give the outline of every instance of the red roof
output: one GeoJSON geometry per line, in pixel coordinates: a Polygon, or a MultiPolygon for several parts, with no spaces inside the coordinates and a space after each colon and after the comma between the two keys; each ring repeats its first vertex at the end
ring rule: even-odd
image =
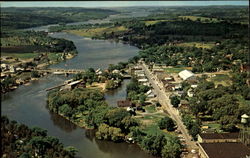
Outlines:
{"type": "Polygon", "coordinates": [[[246,158],[246,156],[250,156],[250,148],[245,145],[241,143],[200,143],[201,146],[208,156],[210,158],[246,158]]]}

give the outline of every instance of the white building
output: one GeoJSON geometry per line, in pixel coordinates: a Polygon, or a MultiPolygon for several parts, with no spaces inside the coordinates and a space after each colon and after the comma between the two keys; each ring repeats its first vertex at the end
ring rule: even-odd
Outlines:
{"type": "Polygon", "coordinates": [[[148,79],[144,78],[145,79],[140,79],[137,81],[143,83],[148,82],[148,79]]]}
{"type": "Polygon", "coordinates": [[[195,79],[195,75],[190,71],[186,70],[181,71],[179,74],[178,74],[180,78],[181,78],[185,81],[186,80],[190,80],[195,79]]]}

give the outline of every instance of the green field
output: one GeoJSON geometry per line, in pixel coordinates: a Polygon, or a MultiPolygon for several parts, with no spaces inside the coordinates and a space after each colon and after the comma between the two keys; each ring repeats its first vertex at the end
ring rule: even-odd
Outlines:
{"type": "Polygon", "coordinates": [[[99,36],[105,33],[108,33],[106,34],[113,32],[121,32],[129,30],[123,26],[119,26],[117,27],[103,27],[88,29],[71,30],[65,30],[65,32],[67,32],[78,35],[88,37],[94,37],[99,36]]]}
{"type": "Polygon", "coordinates": [[[164,70],[165,72],[170,74],[173,73],[178,73],[183,70],[185,69],[189,70],[193,69],[190,67],[174,67],[170,68],[165,68],[164,70]]]}
{"type": "Polygon", "coordinates": [[[212,42],[207,43],[195,42],[187,42],[186,43],[182,43],[178,44],[178,46],[189,47],[193,47],[202,48],[205,49],[203,48],[210,49],[214,46],[216,45],[212,42]]]}
{"type": "Polygon", "coordinates": [[[24,59],[28,59],[33,58],[39,55],[38,53],[1,53],[1,56],[10,56],[14,58],[24,59]]]}
{"type": "Polygon", "coordinates": [[[232,82],[230,78],[227,74],[216,74],[216,76],[208,79],[208,81],[211,81],[215,83],[215,85],[222,84],[224,86],[228,86],[232,84],[232,82]]]}
{"type": "Polygon", "coordinates": [[[146,26],[153,25],[159,22],[170,21],[172,20],[147,20],[149,21],[144,21],[144,22],[146,26]]]}

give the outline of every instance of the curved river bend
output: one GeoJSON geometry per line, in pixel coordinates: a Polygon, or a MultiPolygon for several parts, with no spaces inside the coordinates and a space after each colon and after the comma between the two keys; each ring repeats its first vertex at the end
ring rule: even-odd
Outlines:
{"type": "MultiPolygon", "coordinates": [[[[21,86],[13,92],[10,92],[1,96],[2,100],[2,106],[1,107],[2,115],[7,115],[9,118],[25,124],[31,127],[36,126],[46,129],[49,135],[55,136],[59,138],[61,142],[68,146],[75,146],[79,151],[76,157],[87,158],[153,158],[153,157],[141,150],[137,145],[124,143],[112,143],[114,142],[96,140],[90,131],[78,127],[58,115],[50,113],[46,107],[46,93],[45,89],[59,84],[68,78],[62,76],[51,75],[41,78],[37,81],[32,81],[30,85],[26,86],[21,86]]],[[[115,64],[121,61],[126,61],[131,57],[135,56],[139,50],[135,47],[125,44],[117,43],[101,40],[91,40],[87,38],[65,33],[56,33],[52,35],[52,37],[63,38],[73,41],[76,46],[79,54],[74,58],[55,65],[49,66],[55,68],[73,69],[71,68],[84,69],[89,67],[98,68],[107,68],[109,64],[115,64]]],[[[122,87],[115,91],[105,94],[106,99],[111,106],[115,106],[117,100],[124,99],[126,93],[125,88],[128,81],[125,80],[122,87]]]]}

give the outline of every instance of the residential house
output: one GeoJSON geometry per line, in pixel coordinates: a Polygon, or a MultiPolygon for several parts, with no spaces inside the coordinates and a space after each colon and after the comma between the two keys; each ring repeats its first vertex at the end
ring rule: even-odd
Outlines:
{"type": "Polygon", "coordinates": [[[154,92],[152,90],[148,90],[150,91],[146,92],[146,96],[149,98],[154,98],[156,96],[154,92]]]}

